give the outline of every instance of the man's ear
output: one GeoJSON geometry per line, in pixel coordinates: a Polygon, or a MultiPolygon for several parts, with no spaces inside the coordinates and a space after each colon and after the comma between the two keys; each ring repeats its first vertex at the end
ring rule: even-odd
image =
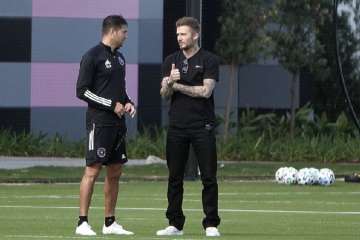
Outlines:
{"type": "Polygon", "coordinates": [[[199,38],[199,33],[195,32],[193,32],[194,36],[193,34],[193,39],[196,40],[200,39],[199,38]]]}
{"type": "Polygon", "coordinates": [[[116,31],[115,30],[112,26],[109,31],[110,34],[112,34],[116,31]]]}

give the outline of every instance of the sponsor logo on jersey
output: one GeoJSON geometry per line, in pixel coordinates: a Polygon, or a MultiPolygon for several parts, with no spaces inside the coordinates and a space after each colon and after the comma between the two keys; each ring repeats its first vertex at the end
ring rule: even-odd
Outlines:
{"type": "Polygon", "coordinates": [[[110,69],[112,67],[111,63],[108,59],[105,61],[105,65],[106,69],[110,69]]]}

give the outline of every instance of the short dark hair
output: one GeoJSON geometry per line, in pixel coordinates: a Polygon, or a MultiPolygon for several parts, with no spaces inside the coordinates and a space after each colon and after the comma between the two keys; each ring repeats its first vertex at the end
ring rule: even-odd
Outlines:
{"type": "Polygon", "coordinates": [[[182,17],[176,21],[176,27],[184,26],[188,26],[194,30],[195,32],[200,33],[200,26],[199,22],[196,18],[190,17],[182,17]]]}
{"type": "Polygon", "coordinates": [[[104,19],[102,25],[102,33],[103,35],[108,33],[111,28],[115,28],[119,29],[123,26],[125,25],[126,26],[128,25],[127,21],[120,15],[110,15],[105,18],[104,19]]]}

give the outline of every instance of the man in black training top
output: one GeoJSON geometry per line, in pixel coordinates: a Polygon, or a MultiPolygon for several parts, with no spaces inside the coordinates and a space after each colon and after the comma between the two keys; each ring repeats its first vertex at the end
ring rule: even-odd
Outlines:
{"type": "Polygon", "coordinates": [[[132,235],[133,233],[124,229],[115,220],[115,209],[117,200],[119,184],[119,180],[122,170],[122,166],[127,160],[125,148],[125,140],[126,128],[124,115],[129,114],[132,118],[135,114],[135,110],[134,105],[126,93],[125,80],[125,60],[122,54],[116,50],[123,45],[127,37],[128,29],[127,22],[122,16],[116,15],[112,15],[105,18],[102,25],[102,41],[96,46],[87,51],[81,60],[79,74],[76,89],[77,97],[87,102],[88,106],[86,117],[87,140],[86,165],[83,177],[80,186],[80,199],[79,220],[75,233],[79,235],[86,235],[91,236],[96,234],[92,229],[88,222],[88,213],[95,181],[101,171],[102,165],[106,165],[106,175],[104,184],[105,206],[105,220],[102,230],[102,234],[132,235]]]}
{"type": "Polygon", "coordinates": [[[161,236],[182,235],[185,218],[182,210],[183,190],[183,181],[186,162],[189,154],[189,144],[193,146],[199,165],[203,187],[202,196],[203,209],[205,216],[202,222],[206,236],[216,237],[220,236],[217,226],[221,223],[218,214],[218,204],[217,165],[216,142],[214,131],[214,124],[215,120],[213,90],[218,79],[219,69],[218,58],[210,52],[200,49],[198,43],[200,32],[200,26],[196,19],[189,17],[183,17],[176,22],[177,32],[177,38],[180,50],[168,56],[163,63],[163,76],[160,93],[164,98],[170,98],[169,125],[166,147],[166,156],[169,173],[167,197],[169,202],[166,214],[170,225],[164,229],[157,231],[157,235],[161,236]]]}

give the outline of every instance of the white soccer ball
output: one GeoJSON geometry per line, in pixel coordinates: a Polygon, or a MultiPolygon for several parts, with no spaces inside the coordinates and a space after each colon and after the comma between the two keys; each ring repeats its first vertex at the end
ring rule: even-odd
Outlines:
{"type": "Polygon", "coordinates": [[[312,184],[312,176],[310,171],[309,168],[304,168],[300,169],[297,173],[296,177],[297,181],[298,184],[303,185],[307,185],[312,184]]]}
{"type": "Polygon", "coordinates": [[[284,178],[285,174],[287,171],[287,167],[282,167],[278,169],[275,174],[275,178],[276,182],[281,184],[284,183],[284,178]]]}
{"type": "Polygon", "coordinates": [[[320,171],[318,169],[314,168],[309,168],[309,170],[311,177],[310,184],[316,185],[314,184],[319,184],[319,177],[320,171]]]}
{"type": "Polygon", "coordinates": [[[283,181],[284,183],[289,185],[292,184],[296,184],[297,180],[297,172],[298,172],[295,168],[291,167],[288,167],[285,172],[284,176],[283,177],[283,181]]]}
{"type": "Polygon", "coordinates": [[[319,172],[319,184],[322,185],[327,186],[333,184],[335,181],[335,176],[334,172],[330,169],[326,168],[321,168],[319,172]]]}

